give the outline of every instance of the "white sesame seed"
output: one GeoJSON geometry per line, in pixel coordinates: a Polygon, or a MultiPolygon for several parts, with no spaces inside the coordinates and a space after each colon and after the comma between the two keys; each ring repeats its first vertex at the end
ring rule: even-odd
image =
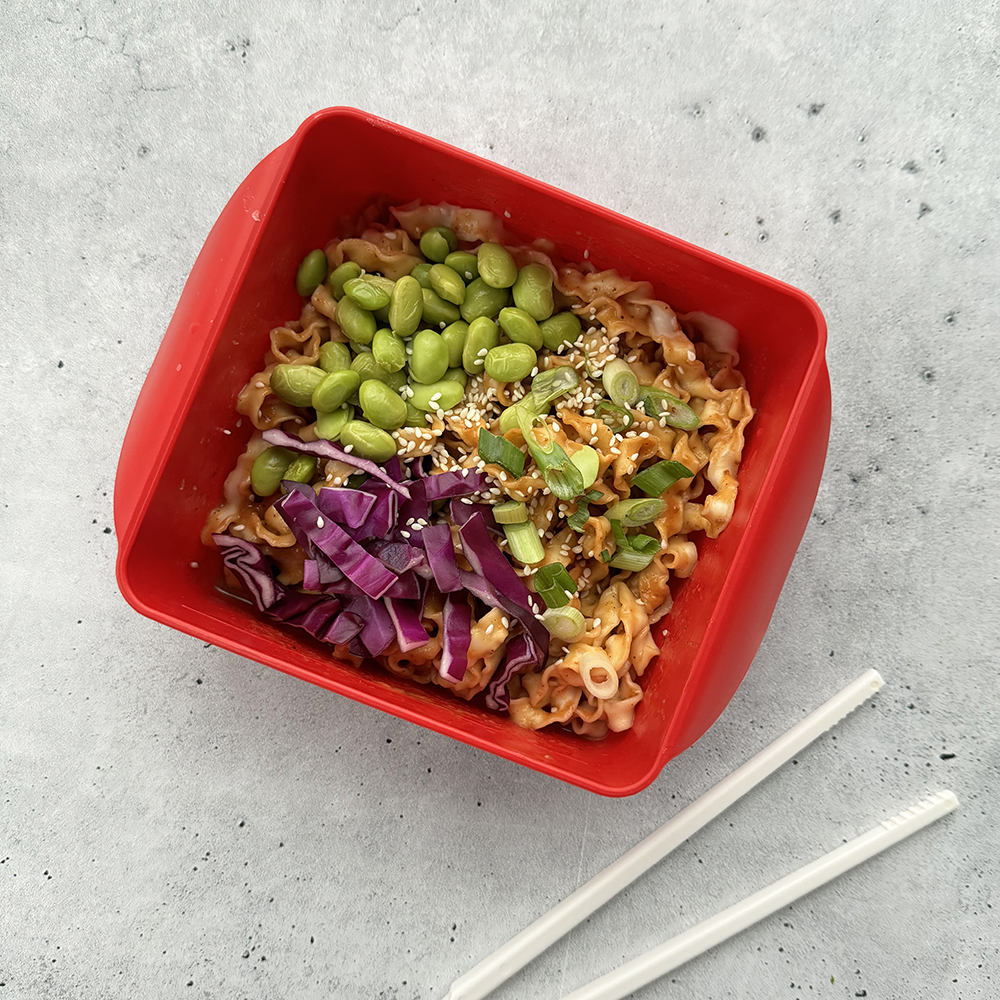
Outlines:
{"type": "Polygon", "coordinates": [[[231,431],[227,429],[223,429],[223,433],[226,435],[231,435],[231,431]]]}
{"type": "Polygon", "coordinates": [[[405,538],[409,539],[411,536],[410,532],[405,530],[401,530],[400,535],[405,538]]]}
{"type": "Polygon", "coordinates": [[[197,561],[193,561],[189,563],[190,568],[195,569],[199,568],[199,564],[197,561]]]}
{"type": "Polygon", "coordinates": [[[321,529],[325,526],[325,522],[322,516],[317,516],[316,523],[316,528],[321,529]]]}
{"type": "Polygon", "coordinates": [[[353,444],[348,444],[343,449],[345,453],[350,454],[353,450],[354,447],[353,444]]]}
{"type": "Polygon", "coordinates": [[[265,388],[265,383],[263,382],[258,381],[253,384],[257,388],[265,388]]]}

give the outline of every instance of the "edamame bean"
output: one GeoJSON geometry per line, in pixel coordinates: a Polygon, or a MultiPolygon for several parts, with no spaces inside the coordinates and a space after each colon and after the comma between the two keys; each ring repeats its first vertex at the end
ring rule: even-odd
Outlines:
{"type": "Polygon", "coordinates": [[[282,447],[272,446],[263,451],[255,460],[251,468],[251,487],[254,493],[260,497],[270,496],[277,491],[287,469],[295,460],[296,454],[290,450],[282,447]]]}
{"type": "Polygon", "coordinates": [[[335,299],[339,301],[344,296],[344,286],[347,281],[357,278],[363,273],[360,265],[352,261],[345,261],[335,269],[330,275],[327,282],[329,290],[335,299]]]}
{"type": "Polygon", "coordinates": [[[336,310],[336,320],[341,330],[348,339],[357,344],[367,345],[371,343],[377,326],[376,318],[373,314],[360,306],[350,297],[345,294],[338,302],[336,310]]]}
{"type": "Polygon", "coordinates": [[[317,437],[333,441],[337,440],[345,424],[354,417],[354,407],[349,404],[345,404],[335,411],[328,413],[318,413],[315,425],[315,430],[317,437]]]}
{"type": "Polygon", "coordinates": [[[483,243],[479,248],[478,252],[479,274],[486,284],[495,288],[508,288],[514,284],[518,276],[518,272],[514,259],[506,248],[496,243],[483,243]]]}
{"type": "Polygon", "coordinates": [[[419,330],[413,338],[412,351],[409,362],[409,369],[412,380],[425,385],[440,380],[449,367],[449,348],[440,335],[430,330],[419,330]]]}
{"type": "Polygon", "coordinates": [[[319,366],[328,373],[343,370],[350,368],[352,358],[350,350],[346,344],[334,341],[330,341],[320,346],[319,359],[319,366]]]}
{"type": "Polygon", "coordinates": [[[456,367],[462,365],[462,354],[469,326],[465,321],[460,320],[451,324],[441,331],[440,337],[444,340],[448,347],[449,357],[449,367],[456,367]]]}
{"type": "Polygon", "coordinates": [[[428,421],[428,417],[426,412],[415,407],[407,400],[406,405],[407,415],[403,426],[414,427],[425,427],[428,421]]]}
{"type": "Polygon", "coordinates": [[[481,374],[484,369],[484,360],[490,350],[496,347],[499,342],[499,332],[495,323],[487,317],[480,317],[473,320],[469,326],[463,351],[462,363],[465,370],[470,375],[481,374]]]}
{"type": "Polygon", "coordinates": [[[464,388],[459,382],[447,379],[443,379],[433,383],[411,387],[412,394],[409,398],[409,402],[418,409],[428,411],[447,410],[458,404],[464,396],[464,388]]]}
{"type": "Polygon", "coordinates": [[[271,390],[283,400],[295,406],[310,406],[314,389],[324,380],[326,374],[322,369],[306,365],[278,364],[271,373],[269,382],[271,390]]]}
{"type": "Polygon", "coordinates": [[[529,345],[522,343],[510,343],[495,347],[486,354],[484,366],[486,374],[500,382],[516,382],[528,376],[536,366],[537,360],[535,352],[529,345]]]}
{"type": "Polygon", "coordinates": [[[307,483],[312,479],[316,469],[317,463],[317,457],[309,455],[299,455],[287,468],[282,478],[286,480],[303,483],[307,483]]]}
{"type": "Polygon", "coordinates": [[[500,311],[498,321],[501,328],[511,341],[526,344],[534,350],[540,350],[543,345],[543,339],[541,331],[534,318],[522,309],[515,307],[506,307],[500,311]]]}
{"type": "Polygon", "coordinates": [[[422,301],[422,318],[426,324],[437,327],[443,324],[447,325],[460,319],[460,312],[458,306],[442,298],[432,289],[421,289],[422,301]]]}
{"type": "Polygon", "coordinates": [[[515,304],[537,321],[548,319],[552,314],[554,307],[552,291],[552,274],[545,265],[538,263],[530,263],[521,268],[512,287],[512,292],[515,304]]]}
{"type": "Polygon", "coordinates": [[[296,286],[299,296],[310,297],[317,287],[327,279],[328,265],[325,253],[322,249],[316,249],[307,254],[299,266],[296,276],[296,286]]]}
{"type": "Polygon", "coordinates": [[[360,405],[366,419],[375,426],[387,430],[395,430],[404,424],[407,415],[406,404],[399,395],[383,382],[373,379],[363,382],[359,391],[360,405]]]}
{"type": "Polygon", "coordinates": [[[361,382],[374,378],[383,381],[389,374],[375,359],[372,353],[364,353],[356,356],[352,361],[351,368],[360,378],[361,382]]]}
{"type": "Polygon", "coordinates": [[[465,299],[460,308],[462,318],[468,322],[482,316],[495,318],[501,309],[509,304],[509,294],[506,288],[497,289],[490,286],[480,277],[475,279],[467,286],[465,299]]]}
{"type": "Polygon", "coordinates": [[[356,456],[380,463],[387,461],[396,454],[396,442],[388,432],[365,421],[355,419],[348,422],[341,431],[340,441],[344,448],[356,456]]]}
{"type": "Polygon", "coordinates": [[[461,276],[445,263],[437,263],[432,266],[429,274],[429,278],[432,289],[444,300],[459,305],[464,301],[466,288],[465,284],[461,276]]]}
{"type": "Polygon", "coordinates": [[[398,372],[406,365],[406,352],[403,340],[395,334],[388,328],[383,328],[376,331],[372,344],[372,354],[376,362],[388,372],[398,372]]]}
{"type": "Polygon", "coordinates": [[[419,244],[421,252],[428,260],[435,262],[443,262],[449,253],[457,250],[457,238],[455,234],[450,228],[438,226],[428,229],[422,236],[419,244]]]}
{"type": "Polygon", "coordinates": [[[449,367],[441,379],[455,381],[461,384],[464,388],[467,384],[469,376],[462,367],[449,367]]]}
{"type": "Polygon", "coordinates": [[[411,275],[402,277],[396,281],[391,298],[388,320],[392,331],[402,338],[410,336],[417,330],[422,317],[423,305],[422,289],[417,279],[411,275]]]}
{"type": "Polygon", "coordinates": [[[539,323],[544,346],[552,351],[556,351],[564,344],[574,344],[582,332],[582,324],[578,317],[570,311],[562,311],[539,323]]]}
{"type": "Polygon", "coordinates": [[[432,288],[429,277],[430,270],[433,265],[426,262],[421,262],[415,266],[410,275],[416,279],[422,288],[432,288]]]}
{"type": "Polygon", "coordinates": [[[389,306],[391,299],[391,288],[387,289],[384,285],[373,280],[373,276],[366,275],[344,282],[344,293],[363,308],[371,312],[389,306]]]}
{"type": "Polygon", "coordinates": [[[311,401],[312,406],[319,412],[325,412],[329,413],[337,410],[356,393],[363,379],[358,372],[351,369],[346,369],[328,374],[317,386],[312,394],[311,401]]]}
{"type": "Polygon", "coordinates": [[[478,259],[476,255],[466,251],[455,251],[445,258],[444,263],[454,270],[467,284],[479,276],[478,259]]]}
{"type": "Polygon", "coordinates": [[[396,393],[399,393],[403,386],[407,385],[407,374],[403,371],[385,373],[380,380],[396,393]]]}

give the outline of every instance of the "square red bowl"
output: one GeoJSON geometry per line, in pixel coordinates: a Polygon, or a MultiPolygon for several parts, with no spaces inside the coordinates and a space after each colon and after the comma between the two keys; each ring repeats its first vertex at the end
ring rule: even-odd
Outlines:
{"type": "Polygon", "coordinates": [[[824,357],[825,323],[815,302],[795,288],[503,167],[354,109],[333,107],[315,114],[252,171],[223,210],[198,257],[136,405],[122,448],[114,495],[118,584],[127,601],[141,613],[178,630],[402,718],[600,794],[624,797],[646,787],[668,761],[696,741],[716,720],[741,682],[760,644],[813,505],[826,455],[830,422],[830,390],[824,357]],[[741,331],[741,367],[758,414],[749,429],[734,519],[718,540],[702,539],[697,572],[676,590],[659,661],[644,674],[645,694],[632,729],[600,741],[581,740],[554,727],[538,732],[521,730],[501,716],[432,688],[409,684],[375,668],[357,670],[332,658],[330,649],[297,629],[280,629],[218,591],[221,559],[198,541],[206,515],[220,500],[224,479],[243,449],[250,427],[236,428],[235,396],[260,364],[271,328],[299,315],[293,276],[304,253],[338,235],[341,221],[353,216],[379,195],[399,204],[417,198],[491,210],[522,238],[550,238],[565,258],[618,269],[625,276],[652,280],[657,294],[679,311],[702,310],[725,319],[741,331]]]}

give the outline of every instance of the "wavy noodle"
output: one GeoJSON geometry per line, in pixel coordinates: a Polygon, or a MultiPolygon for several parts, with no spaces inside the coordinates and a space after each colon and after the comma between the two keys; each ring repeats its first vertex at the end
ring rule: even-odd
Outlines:
{"type": "MultiPolygon", "coordinates": [[[[503,243],[519,265],[538,262],[552,271],[557,308],[570,308],[582,322],[578,342],[539,356],[539,370],[568,365],[591,378],[555,403],[547,422],[552,437],[570,456],[586,445],[599,452],[599,473],[586,500],[563,502],[552,495],[529,455],[520,477],[478,459],[478,434],[484,424],[497,434],[501,411],[525,396],[525,383],[499,383],[482,374],[469,379],[463,403],[449,412],[429,415],[424,425],[396,430],[397,454],[404,459],[426,457],[432,474],[463,468],[483,468],[492,483],[480,501],[523,500],[542,540],[543,564],[559,562],[579,586],[570,604],[584,614],[585,632],[576,642],[552,640],[545,663],[516,675],[509,683],[511,720],[530,729],[562,724],[583,737],[597,738],[629,728],[644,694],[640,682],[658,657],[651,629],[672,607],[671,580],[690,578],[698,566],[698,532],[715,539],[732,519],[747,425],[754,414],[739,366],[736,330],[724,321],[697,311],[679,315],[654,295],[651,283],[557,259],[551,243],[518,244],[498,217],[481,210],[415,203],[387,209],[398,225],[384,226],[383,202],[364,214],[352,237],[332,241],[325,250],[331,268],[349,260],[396,281],[422,261],[417,241],[432,226],[450,226],[463,248],[474,252],[482,241],[503,243]],[[665,510],[642,531],[660,540],[660,550],[645,569],[633,573],[609,566],[617,548],[605,510],[628,495],[636,472],[663,459],[683,463],[694,475],[674,483],[664,494],[665,510]],[[687,403],[700,418],[696,430],[680,430],[636,410],[630,429],[617,434],[594,414],[603,394],[599,373],[615,357],[625,358],[642,385],[663,389],[687,403]],[[565,523],[579,502],[591,506],[580,535],[565,523]]],[[[323,284],[303,307],[300,318],[271,330],[264,366],[240,392],[236,406],[257,428],[223,487],[223,502],[208,516],[202,540],[222,530],[259,543],[280,569],[283,583],[301,583],[303,552],[270,504],[251,494],[250,467],[265,446],[259,431],[291,422],[307,441],[316,438],[311,411],[287,405],[270,392],[270,376],[276,364],[316,364],[324,341],[345,339],[336,322],[336,302],[323,284]]],[[[500,610],[480,608],[474,618],[467,670],[459,683],[439,675],[443,598],[431,587],[422,614],[428,642],[403,654],[394,643],[379,660],[395,676],[441,687],[467,701],[482,693],[503,662],[508,640],[520,632],[500,610]]],[[[318,468],[313,486],[343,484],[354,468],[332,460],[318,468]]],[[[522,432],[514,427],[504,437],[524,449],[522,432]]],[[[467,568],[455,526],[451,526],[460,567],[467,568]]],[[[514,566],[530,586],[537,567],[514,566]]],[[[339,646],[335,654],[353,664],[361,661],[339,646]]]]}

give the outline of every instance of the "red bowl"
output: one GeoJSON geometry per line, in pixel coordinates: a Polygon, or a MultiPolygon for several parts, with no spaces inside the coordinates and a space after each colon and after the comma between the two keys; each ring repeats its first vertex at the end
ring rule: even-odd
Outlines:
{"type": "Polygon", "coordinates": [[[138,612],[178,630],[402,718],[602,795],[625,796],[646,788],[668,761],[696,741],[716,720],[741,682],[760,644],[815,500],[829,440],[830,402],[823,315],[811,298],[793,287],[484,159],[354,109],[334,108],[316,113],[251,172],[224,209],[197,259],[136,405],[122,448],[115,487],[114,514],[119,546],[116,577],[123,596],[138,612]],[[198,540],[207,512],[220,501],[223,481],[244,447],[250,426],[236,427],[235,396],[259,365],[272,327],[298,315],[301,303],[291,278],[304,254],[337,234],[340,226],[380,195],[399,205],[415,198],[487,209],[502,216],[518,236],[551,238],[564,258],[617,268],[624,276],[652,280],[656,293],[679,311],[702,310],[731,322],[741,332],[741,365],[757,414],[749,428],[734,519],[718,540],[701,539],[697,571],[677,588],[659,660],[647,670],[634,728],[599,741],[581,739],[552,726],[536,733],[433,687],[404,682],[385,671],[343,665],[301,630],[279,628],[218,590],[220,558],[198,540]]]}

